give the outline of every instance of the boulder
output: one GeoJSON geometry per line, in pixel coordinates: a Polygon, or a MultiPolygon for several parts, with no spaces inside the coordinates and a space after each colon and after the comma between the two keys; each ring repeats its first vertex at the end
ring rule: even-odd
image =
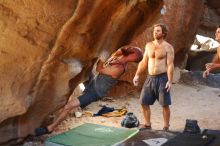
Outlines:
{"type": "Polygon", "coordinates": [[[106,1],[98,0],[94,1],[82,0],[68,0],[64,1],[56,0],[41,0],[35,1],[24,0],[20,1],[0,1],[0,37],[0,56],[0,79],[1,83],[0,87],[1,91],[0,122],[0,142],[1,144],[10,140],[11,145],[17,142],[17,138],[23,138],[33,133],[35,128],[43,124],[47,116],[65,105],[69,97],[77,86],[86,79],[94,64],[102,51],[106,51],[110,54],[120,47],[129,43],[133,37],[137,36],[147,25],[151,25],[160,16],[159,12],[163,4],[163,0],[127,0],[123,1],[111,0],[106,1]]]}
{"type": "Polygon", "coordinates": [[[198,34],[213,38],[215,37],[216,26],[219,25],[220,25],[220,1],[218,0],[205,0],[204,7],[204,12],[202,16],[200,24],[198,28],[198,34]]]}

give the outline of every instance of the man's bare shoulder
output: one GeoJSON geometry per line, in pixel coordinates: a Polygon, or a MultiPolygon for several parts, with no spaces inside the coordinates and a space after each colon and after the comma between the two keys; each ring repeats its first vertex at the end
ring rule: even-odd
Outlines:
{"type": "Polygon", "coordinates": [[[174,47],[169,43],[165,41],[165,45],[167,49],[167,51],[174,51],[174,47]]]}
{"type": "Polygon", "coordinates": [[[166,41],[165,40],[165,45],[168,47],[173,48],[173,46],[169,43],[166,41]]]}
{"type": "Polygon", "coordinates": [[[152,40],[151,42],[147,42],[145,46],[145,49],[151,47],[153,44],[152,40]]]}

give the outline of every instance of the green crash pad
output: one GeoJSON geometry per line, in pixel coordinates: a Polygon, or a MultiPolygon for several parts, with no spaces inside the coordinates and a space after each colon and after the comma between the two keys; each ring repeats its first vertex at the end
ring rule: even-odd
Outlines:
{"type": "Polygon", "coordinates": [[[48,138],[45,143],[46,146],[109,146],[116,145],[124,141],[138,133],[139,129],[132,129],[120,128],[105,126],[94,124],[89,123],[85,123],[85,124],[79,126],[61,134],[48,138]]]}

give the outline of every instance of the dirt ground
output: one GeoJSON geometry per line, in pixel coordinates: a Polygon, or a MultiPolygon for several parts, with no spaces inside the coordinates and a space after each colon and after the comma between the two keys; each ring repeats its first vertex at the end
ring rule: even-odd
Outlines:
{"type": "MultiPolygon", "coordinates": [[[[171,93],[172,93],[172,105],[170,106],[171,110],[170,131],[183,131],[185,124],[186,119],[194,119],[198,120],[198,124],[203,130],[203,128],[216,130],[220,130],[220,89],[204,86],[198,85],[194,86],[190,85],[186,85],[181,83],[178,83],[173,85],[171,93]]],[[[43,145],[43,142],[49,137],[56,134],[60,133],[77,126],[82,124],[86,122],[89,123],[101,124],[104,125],[117,127],[121,127],[120,123],[123,117],[112,117],[108,118],[100,116],[96,117],[83,116],[79,118],[75,118],[74,114],[70,114],[70,115],[52,134],[35,138],[23,144],[25,146],[43,145]]],[[[110,107],[119,108],[126,106],[129,112],[133,112],[138,118],[141,124],[143,121],[143,117],[140,104],[139,103],[138,95],[130,95],[125,97],[116,97],[114,102],[105,101],[101,101],[95,102],[89,105],[84,111],[90,111],[94,113],[101,109],[101,105],[106,105],[110,107]]],[[[151,108],[152,113],[151,120],[153,129],[160,130],[163,128],[163,124],[162,109],[157,101],[151,108]]]]}

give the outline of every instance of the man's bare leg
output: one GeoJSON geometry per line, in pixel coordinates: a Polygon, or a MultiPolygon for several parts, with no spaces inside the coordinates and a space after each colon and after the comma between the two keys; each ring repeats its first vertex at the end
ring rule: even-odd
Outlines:
{"type": "Polygon", "coordinates": [[[47,126],[48,131],[51,132],[64,120],[65,120],[65,119],[71,111],[72,110],[75,108],[79,107],[80,103],[78,99],[76,98],[74,99],[69,100],[65,106],[64,107],[61,113],[55,121],[51,124],[47,126]]]}
{"type": "Polygon", "coordinates": [[[151,111],[149,106],[143,105],[142,104],[142,108],[145,121],[145,126],[151,126],[151,121],[150,123],[151,118],[150,120],[151,115],[151,111]]]}
{"type": "MultiPolygon", "coordinates": [[[[169,128],[169,121],[170,121],[170,109],[169,106],[163,106],[164,129],[166,127],[166,128],[169,128]]],[[[166,129],[165,129],[166,130],[166,129]]],[[[168,130],[168,129],[167,129],[168,130]]]]}

